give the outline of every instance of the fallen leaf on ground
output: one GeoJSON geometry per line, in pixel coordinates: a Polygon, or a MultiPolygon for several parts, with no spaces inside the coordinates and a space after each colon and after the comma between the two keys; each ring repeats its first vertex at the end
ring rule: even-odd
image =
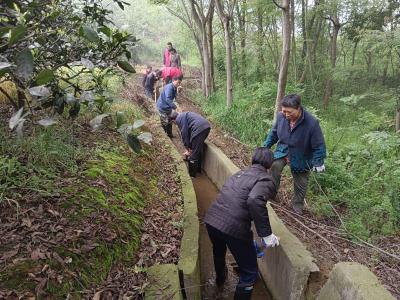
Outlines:
{"type": "Polygon", "coordinates": [[[44,259],[46,258],[46,254],[41,251],[41,249],[37,249],[39,248],[36,249],[31,252],[31,259],[34,260],[44,259]]]}
{"type": "Polygon", "coordinates": [[[5,252],[1,258],[1,260],[7,260],[13,257],[18,254],[19,250],[17,247],[16,249],[8,251],[9,252],[5,252]]]}

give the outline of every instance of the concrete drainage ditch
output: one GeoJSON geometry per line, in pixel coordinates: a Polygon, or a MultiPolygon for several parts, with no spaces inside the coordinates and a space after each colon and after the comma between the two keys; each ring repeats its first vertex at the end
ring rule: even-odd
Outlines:
{"type": "MultiPolygon", "coordinates": [[[[213,294],[208,288],[209,284],[213,279],[212,275],[213,270],[211,246],[204,228],[199,223],[199,219],[204,213],[227,178],[237,171],[238,169],[223,152],[211,143],[206,143],[204,157],[204,171],[207,176],[202,176],[192,181],[187,173],[186,166],[172,142],[168,141],[167,144],[178,166],[178,172],[182,185],[182,192],[184,200],[184,233],[181,246],[181,255],[178,265],[159,265],[151,267],[149,271],[150,284],[146,291],[146,300],[157,299],[195,299],[232,299],[234,287],[236,277],[231,273],[227,285],[226,292],[221,295],[213,294]]],[[[385,300],[394,299],[391,295],[378,281],[375,275],[364,266],[357,263],[338,263],[332,271],[327,282],[320,291],[313,290],[314,279],[319,270],[311,254],[300,241],[291,233],[277,216],[270,206],[269,213],[273,230],[281,239],[281,247],[265,250],[265,256],[259,262],[261,281],[257,283],[253,299],[262,299],[293,300],[297,299],[340,300],[385,300]]],[[[228,264],[233,263],[233,259],[228,257],[228,264]]]]}

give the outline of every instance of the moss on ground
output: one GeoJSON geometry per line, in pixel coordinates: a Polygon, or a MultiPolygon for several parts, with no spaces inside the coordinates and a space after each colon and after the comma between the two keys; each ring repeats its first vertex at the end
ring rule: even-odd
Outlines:
{"type": "Polygon", "coordinates": [[[68,291],[81,289],[80,285],[89,286],[100,283],[105,280],[112,266],[117,262],[132,262],[140,240],[140,228],[142,220],[140,213],[144,207],[145,203],[142,192],[144,185],[136,172],[129,154],[122,151],[117,147],[105,144],[96,153],[96,159],[89,161],[84,172],[85,176],[84,186],[79,187],[79,192],[72,201],[81,208],[81,215],[73,216],[77,220],[82,219],[94,211],[99,210],[104,210],[111,214],[113,218],[112,228],[121,236],[111,243],[99,240],[97,247],[84,257],[66,251],[65,256],[72,257],[72,264],[68,267],[78,271],[80,284],[76,279],[72,286],[66,286],[63,292],[53,289],[59,296],[68,291]],[[102,186],[91,185],[90,181],[103,181],[102,186]]]}
{"type": "MultiPolygon", "coordinates": [[[[95,153],[83,168],[82,176],[78,181],[63,189],[64,202],[59,205],[68,213],[68,220],[72,226],[86,226],[89,217],[95,215],[100,226],[105,225],[117,234],[117,238],[108,241],[101,237],[93,237],[97,247],[87,253],[76,254],[68,249],[74,248],[79,249],[86,241],[80,240],[72,245],[60,245],[54,250],[61,258],[70,257],[73,261],[65,265],[53,258],[37,262],[29,260],[9,266],[0,276],[0,287],[20,291],[34,291],[37,284],[29,275],[35,267],[41,266],[45,263],[55,270],[64,270],[68,277],[59,282],[55,280],[49,280],[44,291],[56,299],[65,298],[68,294],[73,299],[80,299],[82,290],[95,286],[105,281],[112,267],[117,263],[132,263],[140,241],[142,217],[141,213],[145,205],[145,199],[157,189],[155,180],[145,183],[145,164],[149,162],[147,153],[136,155],[128,151],[126,146],[104,143],[97,146],[95,153]],[[105,214],[110,218],[105,222],[101,219],[105,214]]],[[[40,273],[40,269],[35,271],[40,273]]]]}

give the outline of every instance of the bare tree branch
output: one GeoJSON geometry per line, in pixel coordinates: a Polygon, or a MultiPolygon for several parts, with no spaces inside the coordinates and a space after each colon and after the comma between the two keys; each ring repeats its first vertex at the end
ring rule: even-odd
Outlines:
{"type": "Polygon", "coordinates": [[[273,0],[274,4],[279,8],[283,10],[285,9],[285,8],[277,3],[276,0],[273,0]]]}

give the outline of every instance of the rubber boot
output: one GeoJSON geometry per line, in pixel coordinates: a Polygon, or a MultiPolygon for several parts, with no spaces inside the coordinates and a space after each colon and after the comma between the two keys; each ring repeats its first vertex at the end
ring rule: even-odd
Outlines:
{"type": "Polygon", "coordinates": [[[168,137],[173,138],[172,129],[172,123],[171,123],[167,125],[166,126],[166,132],[168,136],[168,137]]]}
{"type": "Polygon", "coordinates": [[[253,285],[245,284],[238,284],[236,287],[234,298],[234,300],[251,300],[251,298],[253,290],[253,285]]]}
{"type": "Polygon", "coordinates": [[[168,134],[167,131],[167,125],[162,125],[162,127],[165,133],[168,134]]]}
{"type": "Polygon", "coordinates": [[[196,177],[197,169],[197,161],[195,160],[189,160],[188,163],[188,167],[189,175],[192,177],[196,177]]]}
{"type": "Polygon", "coordinates": [[[197,167],[197,172],[200,173],[202,172],[202,159],[201,156],[198,160],[197,167]]]}
{"type": "Polygon", "coordinates": [[[225,261],[225,259],[222,259],[214,258],[214,264],[216,275],[216,284],[219,288],[220,287],[225,283],[227,277],[228,271],[225,261]]]}

